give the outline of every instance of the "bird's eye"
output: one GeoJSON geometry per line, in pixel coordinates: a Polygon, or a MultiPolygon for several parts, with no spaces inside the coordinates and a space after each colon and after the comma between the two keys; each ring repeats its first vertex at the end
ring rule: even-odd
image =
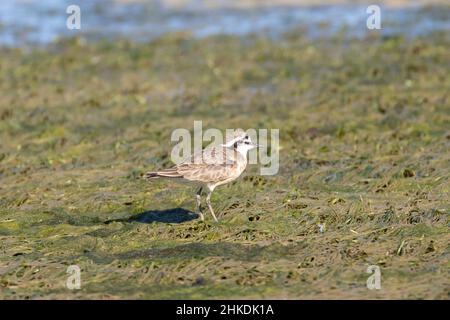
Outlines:
{"type": "Polygon", "coordinates": [[[247,134],[244,139],[247,139],[245,140],[249,139],[249,137],[247,134]]]}
{"type": "Polygon", "coordinates": [[[246,143],[247,145],[251,143],[249,141],[245,141],[245,145],[246,143]]]}

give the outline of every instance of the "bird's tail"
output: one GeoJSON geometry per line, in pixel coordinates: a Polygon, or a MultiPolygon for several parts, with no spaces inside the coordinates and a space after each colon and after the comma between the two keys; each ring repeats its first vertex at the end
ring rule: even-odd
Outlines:
{"type": "Polygon", "coordinates": [[[169,168],[171,169],[166,169],[159,171],[149,172],[145,173],[144,178],[149,180],[155,178],[161,177],[170,178],[180,178],[184,177],[175,169],[177,168],[169,168]]]}

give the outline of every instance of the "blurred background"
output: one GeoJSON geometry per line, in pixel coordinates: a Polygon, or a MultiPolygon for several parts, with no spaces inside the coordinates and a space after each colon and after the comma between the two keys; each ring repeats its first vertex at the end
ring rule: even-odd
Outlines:
{"type": "Polygon", "coordinates": [[[442,6],[449,5],[447,0],[411,0],[360,1],[330,0],[326,1],[306,0],[278,0],[268,1],[246,0],[108,0],[1,0],[0,5],[0,45],[15,46],[35,44],[44,45],[63,37],[83,34],[88,39],[124,37],[131,40],[146,41],[172,31],[183,31],[199,37],[221,34],[242,35],[257,33],[269,36],[276,36],[283,32],[296,29],[311,37],[328,35],[332,32],[345,30],[348,36],[362,36],[368,32],[365,22],[368,16],[366,9],[369,4],[379,4],[382,10],[382,35],[400,33],[411,36],[427,34],[431,31],[450,29],[450,22],[448,10],[442,10],[442,6]],[[80,5],[82,17],[81,30],[67,30],[65,9],[72,4],[80,5]]]}

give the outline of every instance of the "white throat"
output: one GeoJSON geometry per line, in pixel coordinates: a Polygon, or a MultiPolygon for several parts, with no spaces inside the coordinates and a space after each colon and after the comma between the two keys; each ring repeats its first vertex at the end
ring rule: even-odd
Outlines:
{"type": "Polygon", "coordinates": [[[245,158],[247,158],[247,154],[249,150],[253,149],[253,146],[246,144],[241,144],[237,146],[236,150],[245,158]]]}

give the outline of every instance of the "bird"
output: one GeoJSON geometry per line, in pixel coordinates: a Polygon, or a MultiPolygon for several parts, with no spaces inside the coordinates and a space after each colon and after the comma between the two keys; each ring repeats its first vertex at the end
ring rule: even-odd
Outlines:
{"type": "Polygon", "coordinates": [[[258,145],[253,143],[248,134],[243,129],[236,129],[230,138],[226,140],[224,144],[216,145],[211,145],[189,157],[173,167],[157,171],[153,171],[145,173],[144,177],[148,180],[159,178],[182,179],[189,182],[201,184],[196,194],[197,212],[203,222],[205,219],[201,204],[201,198],[203,190],[207,189],[206,203],[211,214],[215,222],[219,222],[212,207],[210,198],[216,187],[229,183],[237,179],[245,170],[248,162],[247,157],[248,151],[258,147],[258,145]]]}

